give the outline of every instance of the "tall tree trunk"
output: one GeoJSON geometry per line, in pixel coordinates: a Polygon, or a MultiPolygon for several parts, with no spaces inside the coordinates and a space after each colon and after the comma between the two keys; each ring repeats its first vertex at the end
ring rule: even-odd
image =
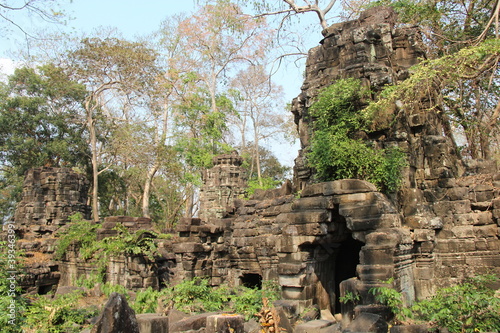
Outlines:
{"type": "Polygon", "coordinates": [[[142,200],[142,213],[143,217],[147,217],[150,218],[149,204],[149,200],[151,189],[152,182],[155,175],[159,167],[159,161],[158,158],[148,171],[144,186],[144,188],[142,200]]]}
{"type": "Polygon", "coordinates": [[[99,172],[98,168],[97,149],[97,139],[96,134],[95,121],[92,116],[94,107],[91,104],[91,99],[88,99],[85,104],[87,115],[87,124],[89,132],[90,140],[91,151],[92,157],[91,156],[92,168],[92,175],[93,179],[92,186],[92,220],[96,222],[99,221],[98,184],[98,176],[99,172]]]}
{"type": "Polygon", "coordinates": [[[193,216],[194,197],[194,193],[191,188],[190,190],[188,191],[192,193],[186,193],[186,200],[185,212],[184,216],[187,218],[192,218],[193,216]]]}
{"type": "Polygon", "coordinates": [[[252,116],[253,127],[254,131],[254,151],[256,164],[257,176],[259,184],[259,186],[263,187],[262,177],[261,172],[260,158],[259,139],[259,133],[258,129],[257,122],[254,116],[252,116]]]}
{"type": "Polygon", "coordinates": [[[168,108],[167,103],[165,103],[161,119],[162,120],[161,135],[157,131],[155,135],[155,146],[156,144],[155,160],[152,166],[148,171],[144,185],[144,188],[142,202],[142,213],[143,217],[150,217],[149,205],[149,201],[153,179],[160,166],[161,162],[161,152],[164,147],[167,136],[168,124],[168,108]]]}

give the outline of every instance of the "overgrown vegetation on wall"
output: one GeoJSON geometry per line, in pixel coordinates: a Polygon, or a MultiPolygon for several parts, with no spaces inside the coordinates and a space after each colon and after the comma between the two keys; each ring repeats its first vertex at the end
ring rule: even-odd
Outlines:
{"type": "Polygon", "coordinates": [[[149,230],[139,230],[132,233],[127,228],[119,224],[113,229],[117,231],[116,236],[112,236],[97,240],[97,229],[100,225],[84,219],[80,213],[76,213],[70,217],[71,222],[66,230],[61,232],[55,247],[56,248],[55,257],[58,259],[62,259],[70,248],[70,246],[74,246],[77,250],[80,258],[84,260],[91,260],[97,263],[97,271],[100,278],[98,282],[104,282],[106,267],[110,257],[116,257],[124,255],[142,255],[149,258],[150,260],[154,260],[154,254],[156,250],[156,245],[153,238],[168,238],[172,235],[163,234],[159,234],[149,230]]]}
{"type": "Polygon", "coordinates": [[[314,130],[308,155],[308,161],[311,167],[315,169],[320,180],[327,181],[340,179],[357,178],[366,180],[376,185],[381,190],[396,191],[401,183],[401,170],[406,163],[405,154],[395,147],[389,147],[382,149],[377,149],[368,142],[356,137],[359,132],[367,129],[370,122],[361,110],[362,106],[362,99],[369,92],[362,87],[360,81],[355,79],[341,79],[321,91],[309,111],[311,116],[314,120],[313,124],[314,130]]]}
{"type": "Polygon", "coordinates": [[[499,281],[498,275],[482,275],[467,280],[463,283],[441,289],[432,297],[416,303],[409,307],[404,306],[401,293],[391,288],[383,287],[370,289],[377,301],[390,307],[395,316],[396,322],[411,323],[425,323],[434,329],[445,328],[451,333],[478,332],[500,332],[500,297],[490,285],[499,281]]]}

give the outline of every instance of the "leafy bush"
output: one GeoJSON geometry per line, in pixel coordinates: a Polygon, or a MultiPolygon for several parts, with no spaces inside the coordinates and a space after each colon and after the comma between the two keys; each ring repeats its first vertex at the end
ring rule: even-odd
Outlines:
{"type": "Polygon", "coordinates": [[[86,324],[87,320],[97,315],[99,311],[97,308],[82,308],[78,306],[78,302],[83,294],[77,292],[64,295],[51,299],[43,296],[39,296],[31,303],[26,312],[26,321],[23,327],[24,331],[46,333],[46,332],[57,333],[62,333],[81,332],[83,326],[86,324]]]}
{"type": "Polygon", "coordinates": [[[248,197],[252,196],[255,192],[255,190],[260,189],[264,190],[276,188],[282,182],[269,177],[265,177],[261,178],[262,181],[262,185],[260,185],[260,181],[256,178],[250,179],[248,182],[247,193],[247,197],[248,197]]]}
{"type": "Polygon", "coordinates": [[[113,284],[107,282],[103,284],[102,284],[100,288],[102,292],[105,296],[109,298],[110,295],[114,292],[124,295],[127,301],[129,297],[127,288],[121,285],[113,284]]]}
{"type": "Polygon", "coordinates": [[[269,281],[264,282],[261,289],[254,289],[242,286],[234,288],[230,288],[226,286],[213,287],[208,284],[208,280],[203,278],[193,278],[195,279],[185,281],[173,287],[160,291],[147,290],[141,294],[137,294],[135,303],[131,306],[137,311],[142,312],[155,311],[159,300],[164,299],[172,306],[181,311],[189,313],[194,312],[229,311],[244,315],[248,319],[255,315],[263,306],[263,298],[267,298],[270,303],[280,298],[280,288],[276,283],[269,281]]]}
{"type": "Polygon", "coordinates": [[[393,289],[384,287],[371,289],[377,300],[383,304],[388,305],[395,314],[398,321],[416,321],[425,322],[434,328],[445,327],[450,333],[469,332],[500,332],[500,298],[495,294],[495,290],[488,287],[490,283],[497,282],[499,278],[493,275],[484,275],[469,279],[463,283],[439,290],[435,295],[425,300],[416,303],[410,307],[404,307],[400,293],[393,289]]]}
{"type": "Polygon", "coordinates": [[[224,287],[214,288],[208,285],[208,280],[203,278],[196,278],[189,280],[187,280],[170,288],[166,292],[167,296],[171,301],[176,309],[187,313],[194,312],[208,312],[222,310],[229,300],[229,294],[224,287]]]}
{"type": "Polygon", "coordinates": [[[358,293],[354,293],[349,291],[346,291],[344,296],[339,297],[339,302],[345,304],[351,303],[356,304],[361,300],[360,296],[358,293]]]}
{"type": "Polygon", "coordinates": [[[141,255],[146,256],[153,261],[156,248],[154,240],[158,235],[154,232],[146,230],[139,230],[132,234],[128,229],[121,224],[117,224],[114,229],[119,233],[116,236],[108,237],[98,241],[96,231],[99,225],[83,219],[80,213],[71,216],[71,223],[66,231],[62,232],[56,244],[56,257],[59,259],[63,258],[71,244],[77,245],[80,256],[83,260],[92,260],[96,261],[99,278],[94,282],[104,282],[104,275],[109,258],[124,255],[141,255]]]}
{"type": "Polygon", "coordinates": [[[22,263],[23,257],[21,253],[13,247],[13,244],[4,241],[0,241],[0,327],[2,327],[2,332],[10,333],[14,333],[22,332],[20,325],[25,321],[24,314],[26,306],[26,300],[20,296],[21,290],[16,281],[17,276],[22,274],[22,263]]]}
{"type": "Polygon", "coordinates": [[[75,213],[69,217],[70,221],[67,229],[59,234],[55,254],[55,259],[62,259],[72,244],[77,245],[81,248],[85,248],[96,242],[96,230],[99,226],[99,225],[83,219],[82,213],[75,213]]]}
{"type": "Polygon", "coordinates": [[[461,284],[439,290],[436,295],[431,298],[418,303],[412,307],[412,311],[416,313],[419,319],[427,321],[436,327],[446,327],[450,333],[461,332],[500,332],[500,298],[495,295],[495,290],[488,287],[488,284],[493,282],[498,281],[498,277],[491,275],[474,277],[461,284]]]}
{"type": "Polygon", "coordinates": [[[169,290],[165,290],[157,291],[150,287],[149,286],[146,290],[137,292],[135,300],[131,305],[132,309],[138,314],[143,313],[155,313],[162,298],[166,296],[169,290]]]}
{"type": "Polygon", "coordinates": [[[262,289],[255,289],[242,286],[236,289],[235,295],[231,297],[232,309],[236,313],[244,315],[246,320],[247,320],[254,316],[263,308],[263,298],[267,298],[270,303],[280,298],[279,286],[275,283],[271,281],[264,281],[263,284],[262,289]]]}
{"type": "Polygon", "coordinates": [[[322,90],[319,94],[316,101],[310,108],[310,114],[313,119],[314,131],[307,156],[309,165],[316,170],[319,179],[325,181],[353,178],[363,179],[372,182],[381,190],[394,191],[399,188],[401,181],[401,169],[406,163],[405,154],[397,148],[376,149],[363,140],[355,138],[355,133],[365,128],[370,123],[361,111],[361,100],[366,93],[362,88],[359,80],[351,79],[344,79],[338,81],[322,90]]]}

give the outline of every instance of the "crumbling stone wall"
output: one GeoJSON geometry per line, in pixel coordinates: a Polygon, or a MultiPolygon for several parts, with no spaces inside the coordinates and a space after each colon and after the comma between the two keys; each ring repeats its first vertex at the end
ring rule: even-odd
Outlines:
{"type": "Polygon", "coordinates": [[[500,245],[499,236],[500,178],[494,161],[461,161],[452,140],[442,134],[447,130],[437,110],[427,110],[433,102],[432,96],[421,100],[411,109],[394,108],[388,111],[388,119],[379,121],[379,131],[366,134],[366,139],[381,148],[397,145],[407,154],[408,166],[404,171],[403,189],[389,197],[380,193],[370,184],[357,180],[345,180],[316,184],[313,171],[307,167],[305,152],[309,144],[312,128],[308,110],[319,90],[340,78],[355,77],[376,93],[385,84],[396,83],[409,77],[409,68],[425,56],[418,27],[396,25],[394,13],[389,9],[376,8],[366,12],[357,20],[334,25],[324,31],[324,38],[320,45],[309,52],[302,92],[293,102],[292,110],[299,132],[302,148],[295,162],[294,189],[300,191],[300,198],[290,192],[263,194],[247,201],[235,201],[235,212],[229,209],[216,220],[186,220],[179,228],[181,239],[189,242],[175,245],[177,260],[175,268],[177,276],[211,276],[214,285],[226,281],[242,283],[247,275],[259,275],[264,279],[278,279],[283,291],[283,297],[300,309],[318,303],[325,316],[330,312],[339,312],[338,296],[347,291],[359,293],[362,298],[359,306],[365,311],[375,311],[366,307],[375,301],[368,290],[391,277],[395,278],[395,287],[403,293],[407,302],[434,294],[437,288],[472,275],[489,272],[500,274],[500,245]],[[398,116],[393,124],[390,120],[396,112],[398,116]]]}
{"type": "Polygon", "coordinates": [[[80,211],[84,218],[89,216],[89,208],[86,201],[88,188],[89,184],[84,175],[75,172],[67,168],[54,168],[44,167],[29,170],[26,175],[23,186],[22,201],[17,205],[14,219],[18,233],[21,233],[23,239],[36,239],[48,234],[53,234],[60,226],[69,222],[69,216],[80,211]]]}
{"type": "Polygon", "coordinates": [[[78,212],[87,217],[90,211],[86,203],[89,184],[84,175],[75,172],[68,168],[52,168],[44,167],[29,170],[26,174],[23,186],[22,201],[17,205],[14,217],[15,229],[18,237],[17,246],[26,252],[28,265],[26,273],[22,278],[20,285],[29,292],[47,293],[58,284],[60,277],[59,264],[51,259],[54,251],[55,235],[56,231],[68,222],[71,215],[78,212]]]}
{"type": "MultiPolygon", "coordinates": [[[[497,205],[499,194],[500,179],[495,161],[462,161],[457,154],[457,148],[448,136],[443,135],[448,129],[440,117],[439,108],[430,110],[428,106],[436,106],[434,95],[424,97],[411,108],[405,109],[395,105],[393,110],[388,110],[388,119],[380,121],[378,131],[366,134],[366,139],[371,141],[376,147],[398,146],[407,154],[408,166],[404,171],[402,190],[392,195],[390,201],[400,216],[402,229],[411,237],[411,246],[407,246],[407,262],[411,263],[412,274],[400,279],[399,288],[420,298],[433,294],[437,288],[459,280],[466,276],[489,272],[499,272],[500,259],[497,205]],[[397,112],[396,123],[390,123],[397,112]]],[[[309,52],[306,68],[306,75],[301,94],[294,100],[292,109],[301,139],[301,150],[295,164],[295,184],[298,189],[305,189],[314,182],[314,171],[307,167],[305,151],[309,145],[312,128],[308,110],[319,90],[341,78],[351,77],[360,79],[364,85],[376,93],[383,85],[396,83],[409,77],[409,68],[425,56],[418,27],[395,25],[396,19],[392,10],[385,8],[374,8],[362,14],[359,19],[334,25],[324,31],[325,37],[320,45],[309,52]]]]}
{"type": "MultiPolygon", "coordinates": [[[[144,256],[140,255],[128,255],[123,254],[109,258],[104,269],[106,282],[117,285],[121,285],[131,290],[141,290],[150,287],[158,290],[162,271],[162,264],[165,260],[159,260],[155,262],[144,256]]],[[[59,265],[60,277],[59,286],[72,286],[80,278],[89,278],[96,274],[98,269],[95,262],[91,261],[83,261],[79,256],[78,248],[70,247],[59,265]]],[[[139,230],[152,230],[152,224],[150,218],[124,216],[111,216],[105,218],[101,225],[97,230],[97,239],[101,240],[107,237],[115,237],[119,232],[114,228],[119,224],[128,229],[129,233],[133,233],[139,230]]]]}
{"type": "MultiPolygon", "coordinates": [[[[359,293],[362,299],[356,310],[343,305],[344,318],[350,318],[354,313],[379,311],[371,305],[374,301],[368,290],[391,277],[395,278],[395,287],[403,293],[407,302],[433,294],[437,288],[471,275],[490,272],[500,275],[500,177],[494,161],[461,161],[451,140],[442,134],[445,129],[438,113],[425,110],[432,100],[421,100],[418,107],[408,110],[393,108],[400,116],[394,124],[385,126],[375,133],[368,133],[366,138],[378,146],[397,145],[407,153],[408,161],[402,190],[389,196],[379,193],[374,186],[364,181],[350,179],[314,184],[314,173],[306,166],[303,150],[307,148],[311,133],[308,109],[320,89],[339,78],[356,77],[376,91],[384,84],[397,82],[408,77],[408,68],[424,55],[417,27],[396,26],[394,15],[390,10],[378,8],[367,12],[357,20],[335,25],[325,30],[323,43],[310,51],[302,93],[294,100],[293,109],[303,148],[295,163],[295,186],[287,183],[280,189],[258,192],[249,200],[240,199],[245,184],[240,159],[236,154],[222,155],[214,160],[215,167],[206,171],[200,197],[202,201],[200,217],[181,220],[176,229],[179,237],[159,244],[159,268],[153,271],[147,262],[136,262],[134,258],[118,258],[111,263],[113,281],[133,288],[175,283],[197,276],[209,277],[213,286],[225,283],[258,285],[260,281],[275,280],[281,285],[283,296],[290,308],[300,311],[313,304],[318,304],[324,318],[340,311],[338,297],[349,291],[359,293]]],[[[43,192],[40,185],[30,185],[16,215],[24,229],[20,234],[37,239],[52,229],[48,222],[60,221],[57,214],[37,203],[57,201],[57,196],[39,201],[33,193],[43,192]]],[[[49,274],[63,272],[65,284],[90,270],[75,256],[68,259],[63,268],[45,267],[49,274]]],[[[102,237],[113,234],[112,226],[117,222],[128,223],[130,228],[147,227],[147,220],[114,217],[106,219],[99,233],[102,237]]],[[[74,208],[86,210],[80,206],[85,200],[77,199],[74,208]]],[[[67,207],[52,202],[47,207],[67,207]]],[[[79,190],[86,193],[86,187],[82,185],[79,190]]],[[[31,178],[38,180],[35,172],[31,178]]]]}

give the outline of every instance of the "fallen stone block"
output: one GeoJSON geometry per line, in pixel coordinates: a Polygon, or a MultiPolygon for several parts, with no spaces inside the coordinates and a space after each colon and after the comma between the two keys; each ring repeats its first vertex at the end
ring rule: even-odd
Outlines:
{"type": "Polygon", "coordinates": [[[211,312],[213,313],[205,313],[188,317],[179,321],[170,324],[170,332],[172,333],[176,332],[195,331],[206,327],[208,317],[219,313],[211,312]]]}
{"type": "Polygon", "coordinates": [[[145,314],[137,314],[137,320],[138,324],[140,333],[169,333],[169,318],[160,314],[152,313],[147,313],[145,314]]]}
{"type": "Polygon", "coordinates": [[[379,315],[371,313],[366,313],[362,312],[345,328],[344,332],[363,332],[386,333],[388,330],[388,325],[386,321],[379,315]]]}
{"type": "Polygon", "coordinates": [[[212,315],[206,318],[206,333],[244,333],[244,317],[240,315],[234,314],[218,314],[216,315],[212,315]]]}

